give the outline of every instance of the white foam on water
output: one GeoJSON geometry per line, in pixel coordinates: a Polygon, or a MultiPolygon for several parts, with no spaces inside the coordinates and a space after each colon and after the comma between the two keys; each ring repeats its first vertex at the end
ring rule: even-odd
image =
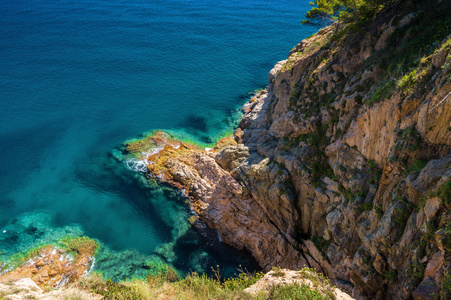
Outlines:
{"type": "Polygon", "coordinates": [[[85,271],[84,274],[85,275],[87,275],[91,273],[94,267],[95,263],[95,258],[93,257],[90,258],[91,264],[90,268],[85,271]]]}
{"type": "Polygon", "coordinates": [[[141,172],[145,173],[147,171],[147,167],[149,164],[148,159],[149,157],[158,153],[164,148],[164,144],[162,146],[154,148],[148,151],[143,152],[141,153],[143,158],[141,159],[131,158],[125,159],[124,163],[129,170],[137,172],[141,172]]]}
{"type": "Polygon", "coordinates": [[[148,163],[147,162],[146,160],[141,160],[130,158],[129,158],[125,160],[124,163],[129,170],[137,172],[146,172],[148,163]]]}

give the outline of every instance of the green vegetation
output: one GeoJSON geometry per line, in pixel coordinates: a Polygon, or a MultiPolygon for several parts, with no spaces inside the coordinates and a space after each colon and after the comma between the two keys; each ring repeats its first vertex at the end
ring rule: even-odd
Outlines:
{"type": "Polygon", "coordinates": [[[305,16],[307,20],[303,20],[302,23],[306,24],[314,22],[320,22],[325,23],[337,20],[336,25],[338,30],[340,22],[349,23],[361,24],[374,17],[377,12],[384,8],[384,4],[391,1],[377,0],[316,0],[310,3],[313,7],[307,12],[305,16]]]}
{"type": "Polygon", "coordinates": [[[436,231],[438,227],[437,220],[438,222],[437,218],[433,218],[430,222],[426,223],[425,230],[421,235],[420,238],[420,244],[419,242],[420,248],[418,254],[418,258],[421,259],[426,253],[426,247],[436,231]]]}
{"type": "Polygon", "coordinates": [[[447,222],[444,227],[445,239],[445,243],[444,243],[446,251],[451,252],[451,222],[447,222]]]}
{"type": "Polygon", "coordinates": [[[322,273],[318,273],[312,268],[304,268],[297,273],[301,274],[303,278],[310,280],[315,288],[320,291],[324,294],[326,298],[324,299],[335,299],[335,295],[333,291],[333,287],[330,284],[329,280],[325,278],[323,274],[322,273]]]}
{"type": "Polygon", "coordinates": [[[166,299],[232,299],[238,297],[238,299],[251,299],[253,298],[249,295],[241,291],[254,283],[264,275],[261,273],[250,275],[243,273],[236,278],[229,279],[224,282],[209,277],[205,275],[200,275],[196,273],[192,273],[182,280],[178,279],[173,281],[167,279],[167,274],[174,274],[176,271],[170,271],[165,274],[153,276],[149,276],[147,280],[136,279],[120,283],[116,283],[109,280],[104,281],[100,275],[95,273],[83,278],[78,285],[83,289],[104,296],[104,299],[119,299],[135,300],[156,299],[160,296],[166,299]]]}
{"type": "Polygon", "coordinates": [[[398,239],[401,238],[408,219],[414,208],[412,204],[403,199],[398,198],[394,200],[395,204],[395,207],[393,217],[396,232],[396,236],[398,239]]]}
{"type": "MultiPolygon", "coordinates": [[[[226,280],[222,282],[219,278],[212,278],[205,275],[200,275],[194,272],[183,279],[178,278],[175,282],[168,281],[164,275],[149,276],[146,280],[137,279],[120,283],[116,283],[109,280],[104,281],[99,274],[93,273],[81,279],[78,286],[85,291],[103,295],[104,299],[127,300],[141,300],[162,298],[165,299],[188,299],[192,300],[217,299],[282,299],[316,299],[327,300],[335,299],[332,286],[329,283],[322,275],[318,274],[312,269],[305,268],[297,273],[303,278],[310,280],[315,288],[306,285],[296,284],[277,286],[273,286],[268,293],[263,292],[255,296],[242,291],[256,282],[263,277],[264,273],[257,273],[253,274],[241,273],[237,277],[226,280]]],[[[283,276],[286,274],[279,268],[272,269],[279,272],[277,276],[283,276]]],[[[86,299],[84,298],[67,298],[70,299],[86,299]]]]}
{"type": "Polygon", "coordinates": [[[308,134],[298,136],[297,139],[298,142],[303,141],[309,144],[312,148],[312,154],[307,157],[309,163],[309,167],[311,172],[311,181],[315,188],[321,187],[324,184],[321,179],[326,176],[332,179],[332,180],[336,180],[336,177],[327,160],[327,158],[324,152],[325,147],[328,145],[329,141],[326,135],[326,131],[329,126],[318,123],[315,131],[308,134]]]}
{"type": "Polygon", "coordinates": [[[422,143],[422,138],[421,136],[415,128],[416,127],[411,127],[404,130],[399,130],[397,134],[398,140],[404,142],[400,144],[396,144],[397,150],[406,149],[410,151],[418,150],[420,147],[422,143]]]}
{"type": "Polygon", "coordinates": [[[315,246],[320,252],[324,260],[329,261],[329,259],[326,253],[327,253],[327,249],[328,249],[331,243],[331,242],[327,240],[320,236],[315,236],[311,238],[311,240],[314,244],[315,246]]]}
{"type": "Polygon", "coordinates": [[[317,300],[336,299],[334,298],[330,298],[320,293],[319,291],[310,289],[309,285],[303,284],[291,284],[289,285],[283,285],[275,287],[270,291],[269,295],[269,299],[273,299],[296,300],[317,300]]]}
{"type": "Polygon", "coordinates": [[[397,272],[394,270],[388,270],[390,271],[385,271],[383,274],[384,278],[390,283],[392,283],[396,281],[397,277],[397,272]]]}
{"type": "Polygon", "coordinates": [[[97,242],[87,237],[67,237],[54,244],[40,244],[36,245],[25,251],[20,252],[15,254],[8,258],[8,259],[4,264],[0,264],[0,270],[12,269],[16,268],[20,266],[32,258],[37,256],[51,246],[55,246],[60,248],[66,251],[74,256],[74,259],[77,259],[78,254],[82,251],[90,251],[94,252],[97,248],[97,242]]]}
{"type": "Polygon", "coordinates": [[[448,180],[447,182],[440,186],[439,190],[437,191],[437,195],[446,205],[450,205],[451,203],[451,180],[448,180]]]}
{"type": "Polygon", "coordinates": [[[373,209],[373,205],[372,203],[368,203],[362,202],[363,203],[358,203],[360,204],[356,207],[355,211],[358,213],[363,213],[365,211],[369,211],[373,209]]]}
{"type": "Polygon", "coordinates": [[[95,249],[97,249],[97,242],[85,236],[86,237],[67,237],[59,241],[58,246],[70,253],[73,254],[75,260],[76,260],[79,253],[82,252],[90,251],[94,252],[95,249]]]}
{"type": "Polygon", "coordinates": [[[451,298],[451,274],[447,272],[441,281],[441,290],[443,294],[443,298],[441,299],[447,299],[451,298]]]}
{"type": "Polygon", "coordinates": [[[416,84],[416,80],[417,70],[414,70],[412,71],[401,78],[398,82],[398,88],[404,90],[412,90],[413,88],[416,84]]]}
{"type": "Polygon", "coordinates": [[[407,271],[410,276],[411,276],[413,281],[411,285],[416,286],[421,283],[422,280],[424,275],[425,270],[425,266],[419,262],[412,262],[409,267],[407,271]]]}
{"type": "Polygon", "coordinates": [[[390,97],[394,90],[395,86],[396,86],[394,81],[389,78],[383,80],[377,85],[376,89],[372,92],[371,96],[367,102],[368,105],[371,106],[374,104],[390,97]]]}
{"type": "Polygon", "coordinates": [[[285,276],[285,274],[280,267],[277,267],[273,266],[272,268],[273,274],[272,272],[272,276],[277,277],[281,277],[285,276]]]}
{"type": "Polygon", "coordinates": [[[384,214],[384,212],[381,205],[379,204],[378,204],[374,206],[374,208],[379,220],[381,219],[384,214]]]}
{"type": "MultiPolygon", "coordinates": [[[[409,26],[398,26],[389,38],[387,43],[386,50],[373,53],[370,59],[366,60],[368,65],[376,65],[385,75],[379,83],[374,89],[367,103],[370,106],[388,97],[397,90],[405,97],[414,91],[417,87],[422,86],[430,79],[433,73],[431,62],[432,54],[449,43],[441,44],[449,33],[448,29],[451,25],[451,16],[448,12],[450,8],[450,4],[443,1],[432,4],[425,9],[417,8],[404,8],[405,12],[411,11],[416,14],[409,26]]],[[[399,22],[399,19],[394,20],[399,22]]]]}
{"type": "Polygon", "coordinates": [[[420,171],[427,165],[428,161],[423,160],[419,159],[414,161],[413,161],[408,167],[405,172],[407,174],[411,174],[409,173],[420,171]]]}
{"type": "Polygon", "coordinates": [[[236,277],[230,278],[223,282],[222,284],[224,288],[224,289],[234,291],[238,290],[242,290],[252,285],[262,278],[264,274],[260,272],[258,272],[254,274],[255,275],[245,273],[241,273],[236,277]]]}
{"type": "Polygon", "coordinates": [[[2,266],[2,270],[13,269],[18,267],[30,259],[38,255],[42,251],[43,251],[49,247],[49,245],[41,245],[30,248],[29,250],[28,250],[17,253],[8,258],[7,262],[5,262],[2,266]]]}

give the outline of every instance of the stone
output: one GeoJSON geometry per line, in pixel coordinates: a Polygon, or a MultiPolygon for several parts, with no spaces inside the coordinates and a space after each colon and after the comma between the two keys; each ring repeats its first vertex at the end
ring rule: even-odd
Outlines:
{"type": "Polygon", "coordinates": [[[435,295],[439,294],[438,293],[437,287],[435,282],[432,278],[428,277],[427,278],[423,280],[417,288],[413,291],[412,296],[414,300],[433,300],[435,299],[435,295]]]}
{"type": "Polygon", "coordinates": [[[228,171],[234,170],[249,157],[249,148],[241,144],[236,145],[238,146],[230,146],[223,149],[218,153],[215,157],[216,162],[224,169],[228,171]]]}
{"type": "Polygon", "coordinates": [[[446,60],[449,53],[449,49],[443,48],[445,49],[442,49],[435,54],[432,59],[432,64],[435,66],[433,67],[439,68],[443,66],[446,60]]]}
{"type": "Polygon", "coordinates": [[[384,258],[378,253],[373,263],[373,266],[378,273],[381,274],[385,271],[387,264],[384,258]]]}
{"type": "Polygon", "coordinates": [[[394,26],[390,26],[392,27],[387,28],[381,35],[375,46],[375,50],[378,51],[384,49],[386,46],[388,39],[394,31],[397,28],[394,26]]]}
{"type": "MultiPolygon", "coordinates": [[[[451,155],[447,155],[440,159],[436,160],[431,160],[421,171],[414,181],[410,182],[408,180],[407,193],[411,202],[417,204],[422,196],[429,190],[450,170],[451,166],[451,155]]],[[[430,205],[431,210],[428,212],[432,213],[433,209],[436,205],[431,202],[430,205]]],[[[437,199],[432,202],[436,203],[437,199]]]]}
{"type": "Polygon", "coordinates": [[[336,288],[333,288],[327,285],[319,279],[314,282],[307,278],[314,278],[318,276],[310,271],[305,270],[299,271],[295,271],[287,269],[282,269],[278,268],[277,270],[272,270],[268,272],[265,276],[255,283],[243,291],[255,296],[263,294],[268,294],[271,289],[275,286],[282,285],[299,284],[303,284],[308,285],[311,289],[315,289],[322,293],[326,291],[332,292],[335,296],[335,300],[350,300],[355,299],[346,293],[336,288]]]}
{"type": "Polygon", "coordinates": [[[44,260],[40,259],[42,260],[40,260],[37,262],[36,263],[36,267],[39,268],[44,266],[45,264],[44,260]]]}
{"type": "Polygon", "coordinates": [[[436,282],[440,282],[441,276],[444,272],[444,252],[440,251],[435,252],[432,257],[429,261],[426,267],[424,275],[425,279],[427,277],[433,278],[436,282]]]}
{"type": "Polygon", "coordinates": [[[0,275],[0,283],[14,282],[18,280],[27,279],[31,280],[40,287],[62,287],[79,280],[87,271],[91,265],[91,258],[93,257],[96,247],[96,242],[88,243],[81,243],[80,248],[76,249],[78,255],[76,260],[72,260],[66,256],[61,258],[60,253],[65,253],[64,249],[56,248],[50,245],[40,248],[37,256],[30,259],[20,267],[0,275]]]}
{"type": "Polygon", "coordinates": [[[334,31],[334,26],[327,27],[290,50],[289,59],[277,63],[269,73],[267,88],[254,96],[244,107],[244,115],[234,137],[237,144],[226,142],[207,151],[186,143],[165,141],[158,135],[155,141],[164,144],[163,150],[148,160],[147,175],[183,190],[199,220],[193,224],[204,224],[216,230],[221,240],[237,248],[250,251],[265,271],[276,265],[287,268],[316,267],[344,286],[355,285],[353,293],[362,299],[411,299],[413,290],[416,298],[427,297],[434,288],[430,278],[438,285],[444,263],[442,257],[446,247],[446,234],[443,228],[450,218],[439,198],[428,199],[423,209],[417,210],[423,197],[451,179],[451,83],[448,78],[449,63],[443,60],[448,56],[440,50],[432,56],[432,74],[412,92],[401,91],[397,88],[372,104],[368,104],[381,86],[381,81],[387,74],[376,65],[365,61],[376,51],[383,50],[396,27],[408,26],[416,14],[404,15],[400,12],[396,17],[390,13],[373,24],[371,31],[355,36],[353,43],[337,47],[330,38],[334,31]],[[424,258],[427,277],[419,286],[411,286],[411,277],[406,272],[411,264],[424,258]],[[426,224],[433,220],[440,225],[425,247],[426,253],[419,259],[419,239],[426,231],[426,224]],[[425,158],[431,159],[422,171],[406,174],[406,164],[425,158]],[[327,239],[326,260],[310,240],[313,236],[327,239]],[[417,131],[422,142],[412,148],[402,130],[417,131]],[[398,273],[396,280],[386,280],[387,270],[398,273]]]}
{"type": "Polygon", "coordinates": [[[441,199],[438,197],[435,197],[428,199],[424,207],[424,212],[426,216],[428,222],[435,216],[437,212],[440,207],[441,203],[441,199]]]}
{"type": "Polygon", "coordinates": [[[316,247],[312,241],[308,240],[304,241],[304,242],[310,254],[320,266],[321,268],[319,271],[323,270],[326,274],[328,278],[333,279],[335,278],[332,268],[328,261],[324,258],[322,254],[316,247]]]}

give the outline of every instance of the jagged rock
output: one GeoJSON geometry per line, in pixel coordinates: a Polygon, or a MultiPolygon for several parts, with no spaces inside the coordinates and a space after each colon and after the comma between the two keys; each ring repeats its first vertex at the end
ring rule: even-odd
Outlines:
{"type": "Polygon", "coordinates": [[[449,49],[445,48],[443,49],[442,49],[435,54],[432,59],[432,64],[435,66],[433,67],[439,68],[443,66],[449,53],[449,49]]]}
{"type": "Polygon", "coordinates": [[[75,288],[63,289],[55,289],[48,291],[44,292],[34,281],[29,278],[23,278],[8,284],[0,284],[0,294],[6,299],[14,300],[29,299],[57,300],[64,299],[88,299],[99,300],[103,298],[103,296],[98,294],[90,293],[86,291],[79,289],[75,288]]]}
{"type": "Polygon", "coordinates": [[[417,204],[421,196],[423,195],[433,186],[447,173],[451,171],[451,155],[448,155],[438,160],[433,160],[428,163],[421,171],[414,181],[411,182],[407,181],[407,193],[411,202],[417,204]]]}
{"type": "Polygon", "coordinates": [[[384,49],[386,46],[387,41],[396,28],[397,27],[391,26],[384,30],[384,31],[381,35],[375,46],[375,50],[378,51],[384,49]]]}
{"type": "Polygon", "coordinates": [[[437,294],[437,287],[435,281],[431,278],[429,277],[424,280],[421,283],[414,291],[412,294],[413,299],[416,300],[433,300],[437,294]]]}
{"type": "Polygon", "coordinates": [[[277,136],[277,137],[282,138],[286,136],[294,137],[307,134],[313,131],[312,123],[306,120],[302,119],[296,123],[294,119],[296,117],[293,112],[288,112],[283,116],[276,119],[272,124],[269,130],[277,136]]]}
{"type": "Polygon", "coordinates": [[[384,258],[378,253],[373,263],[373,266],[378,273],[381,274],[385,271],[387,264],[384,258]]]}
{"type": "Polygon", "coordinates": [[[238,146],[230,146],[223,149],[218,153],[215,157],[216,162],[224,169],[228,171],[232,171],[244,162],[249,156],[249,148],[241,144],[236,145],[238,146]]]}
{"type": "Polygon", "coordinates": [[[294,271],[286,269],[271,270],[261,279],[251,286],[245,289],[244,291],[252,295],[258,295],[262,293],[268,293],[273,288],[279,285],[302,284],[308,285],[311,289],[315,289],[323,294],[327,291],[332,292],[337,300],[352,300],[353,298],[347,294],[336,288],[330,287],[327,283],[320,279],[310,270],[294,271]],[[314,277],[317,280],[313,280],[314,277]]]}
{"type": "Polygon", "coordinates": [[[434,217],[441,205],[441,199],[437,197],[435,197],[427,200],[424,208],[424,212],[428,221],[429,221],[434,217]]]}
{"type": "Polygon", "coordinates": [[[67,255],[66,251],[52,246],[51,245],[40,248],[36,256],[31,258],[21,266],[12,270],[2,273],[0,277],[0,283],[9,283],[14,282],[20,279],[29,278],[40,287],[61,287],[74,282],[80,279],[90,267],[96,246],[95,242],[82,244],[77,250],[77,255],[75,261],[71,256],[67,255]]]}
{"type": "Polygon", "coordinates": [[[342,143],[339,139],[338,141],[328,146],[324,151],[329,159],[329,162],[335,174],[340,177],[342,184],[353,192],[367,189],[369,185],[368,183],[370,174],[367,166],[366,159],[355,149],[353,149],[342,143]]]}
{"type": "Polygon", "coordinates": [[[429,261],[426,267],[424,275],[424,278],[430,277],[434,279],[436,283],[440,283],[444,269],[444,252],[440,251],[435,252],[432,257],[429,261]]]}
{"type": "MultiPolygon", "coordinates": [[[[419,204],[429,192],[434,192],[451,178],[451,91],[449,54],[439,51],[421,62],[421,69],[432,61],[432,66],[421,70],[421,81],[418,77],[412,90],[400,88],[399,78],[388,78],[387,71],[377,63],[367,60],[374,52],[385,48],[393,31],[413,22],[417,15],[384,11],[388,14],[371,25],[368,32],[356,34],[351,43],[336,44],[333,40],[334,26],[330,26],[302,42],[291,51],[288,59],[278,63],[269,73],[267,88],[253,97],[244,108],[244,115],[233,139],[239,144],[215,148],[208,152],[181,144],[176,152],[169,144],[155,156],[149,158],[148,174],[184,190],[200,220],[217,231],[222,240],[240,249],[248,249],[265,270],[275,265],[297,268],[307,265],[323,270],[343,286],[355,285],[353,293],[363,299],[409,299],[414,291],[417,298],[430,287],[427,277],[418,288],[418,277],[414,280],[408,270],[419,263],[426,266],[428,276],[432,276],[438,290],[440,277],[445,271],[437,252],[446,253],[447,234],[444,228],[451,219],[443,201],[430,195],[423,210],[419,204]],[[311,242],[303,241],[314,237],[324,239],[326,260],[311,242]],[[430,160],[421,171],[410,172],[410,168],[418,160],[430,160]]],[[[446,5],[444,0],[436,5],[446,5]]]]}
{"type": "Polygon", "coordinates": [[[313,258],[319,264],[320,268],[318,271],[323,271],[330,279],[334,279],[335,277],[331,266],[327,260],[323,258],[323,254],[318,250],[312,241],[308,240],[307,239],[304,243],[306,247],[308,252],[313,258]]]}

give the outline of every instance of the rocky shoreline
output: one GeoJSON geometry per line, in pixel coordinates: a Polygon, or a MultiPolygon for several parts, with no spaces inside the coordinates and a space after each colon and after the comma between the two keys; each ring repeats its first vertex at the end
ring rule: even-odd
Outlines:
{"type": "Polygon", "coordinates": [[[151,179],[166,183],[182,191],[189,199],[193,214],[189,222],[199,228],[207,226],[215,230],[222,241],[238,249],[250,252],[264,270],[268,271],[275,267],[297,270],[308,267],[325,274],[331,282],[357,299],[451,299],[451,34],[427,22],[432,18],[440,18],[451,25],[451,18],[445,14],[450,4],[442,2],[416,10],[387,8],[366,26],[367,31],[344,28],[338,34],[333,26],[322,29],[316,34],[304,40],[290,51],[288,59],[280,62],[269,72],[267,88],[254,96],[244,107],[245,113],[233,136],[222,138],[211,150],[177,140],[161,130],[141,140],[126,144],[126,152],[135,158],[131,163],[151,179]]]}
{"type": "Polygon", "coordinates": [[[148,174],[185,192],[198,219],[217,231],[221,240],[239,249],[249,250],[265,271],[277,266],[293,269],[312,267],[324,273],[340,287],[357,298],[398,299],[432,299],[434,293],[446,298],[450,264],[449,226],[451,219],[449,194],[451,170],[451,96],[449,36],[434,46],[436,50],[425,56],[412,72],[403,77],[390,78],[377,60],[384,56],[384,50],[402,48],[409,29],[422,15],[392,12],[376,19],[367,34],[355,33],[336,38],[332,27],[322,29],[315,35],[303,41],[290,52],[289,58],[276,64],[269,74],[268,87],[253,97],[245,107],[245,114],[233,137],[221,140],[214,148],[205,150],[175,140],[161,132],[146,139],[160,151],[146,157],[148,174]]]}

